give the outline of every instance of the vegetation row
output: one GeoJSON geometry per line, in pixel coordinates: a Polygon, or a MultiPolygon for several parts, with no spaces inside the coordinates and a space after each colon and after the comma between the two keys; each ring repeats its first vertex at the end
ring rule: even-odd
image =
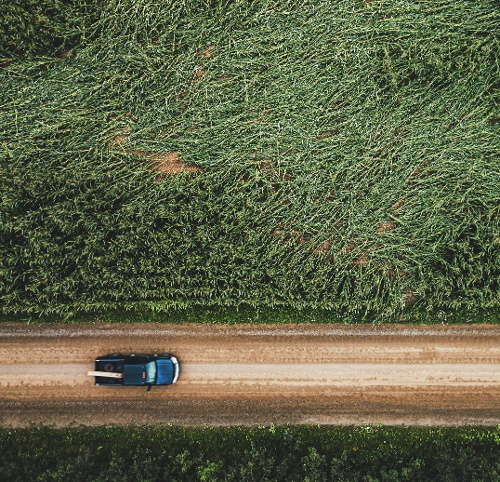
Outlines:
{"type": "Polygon", "coordinates": [[[51,429],[43,426],[26,429],[0,429],[0,479],[11,481],[107,481],[111,480],[130,481],[288,481],[409,481],[422,480],[445,481],[500,481],[500,432],[493,428],[423,428],[362,426],[341,428],[302,426],[272,426],[255,428],[232,428],[116,427],[51,429]]]}

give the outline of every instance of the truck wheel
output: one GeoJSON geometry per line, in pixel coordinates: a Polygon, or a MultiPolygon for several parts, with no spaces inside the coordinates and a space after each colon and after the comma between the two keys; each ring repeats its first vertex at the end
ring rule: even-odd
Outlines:
{"type": "Polygon", "coordinates": [[[106,363],[104,366],[104,370],[108,372],[112,372],[114,369],[114,367],[112,363],[106,363]]]}

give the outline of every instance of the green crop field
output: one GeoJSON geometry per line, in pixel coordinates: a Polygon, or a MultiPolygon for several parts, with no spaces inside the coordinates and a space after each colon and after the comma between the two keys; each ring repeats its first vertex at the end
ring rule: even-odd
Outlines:
{"type": "Polygon", "coordinates": [[[104,482],[111,481],[161,481],[240,482],[271,481],[309,482],[346,481],[386,482],[419,481],[447,482],[464,481],[491,482],[500,480],[500,464],[498,457],[500,446],[500,430],[494,427],[458,428],[388,427],[368,425],[353,427],[288,426],[213,428],[186,428],[162,425],[151,427],[75,427],[62,429],[35,427],[20,429],[0,428],[0,478],[8,482],[52,481],[104,482]]]}
{"type": "Polygon", "coordinates": [[[318,310],[338,316],[390,320],[416,312],[500,310],[500,7],[497,0],[301,1],[200,0],[79,2],[66,0],[16,0],[0,6],[0,300],[3,316],[66,316],[118,309],[166,312],[182,309],[318,310]]]}

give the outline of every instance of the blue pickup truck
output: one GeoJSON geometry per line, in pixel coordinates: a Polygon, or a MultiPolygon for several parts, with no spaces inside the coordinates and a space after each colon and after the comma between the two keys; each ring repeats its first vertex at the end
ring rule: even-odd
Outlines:
{"type": "Polygon", "coordinates": [[[168,353],[160,355],[154,354],[150,355],[142,354],[123,355],[119,353],[115,353],[96,358],[94,365],[94,371],[89,371],[88,375],[95,377],[95,385],[114,386],[147,386],[149,390],[152,386],[159,385],[169,385],[176,382],[179,376],[180,370],[179,363],[176,357],[168,353]]]}

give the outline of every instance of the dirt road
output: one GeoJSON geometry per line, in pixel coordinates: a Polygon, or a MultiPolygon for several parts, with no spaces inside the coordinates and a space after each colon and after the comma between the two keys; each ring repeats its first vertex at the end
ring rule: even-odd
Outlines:
{"type": "Polygon", "coordinates": [[[370,423],[436,425],[495,425],[500,423],[500,326],[466,326],[456,327],[303,325],[299,326],[267,325],[263,326],[153,325],[48,325],[0,324],[0,424],[15,426],[43,423],[60,426],[75,425],[170,423],[188,425],[263,425],[272,423],[347,424],[370,423]],[[156,387],[149,392],[140,387],[95,387],[87,372],[92,369],[95,356],[116,352],[157,353],[167,351],[175,354],[181,362],[181,375],[177,384],[169,387],[156,387]]]}

